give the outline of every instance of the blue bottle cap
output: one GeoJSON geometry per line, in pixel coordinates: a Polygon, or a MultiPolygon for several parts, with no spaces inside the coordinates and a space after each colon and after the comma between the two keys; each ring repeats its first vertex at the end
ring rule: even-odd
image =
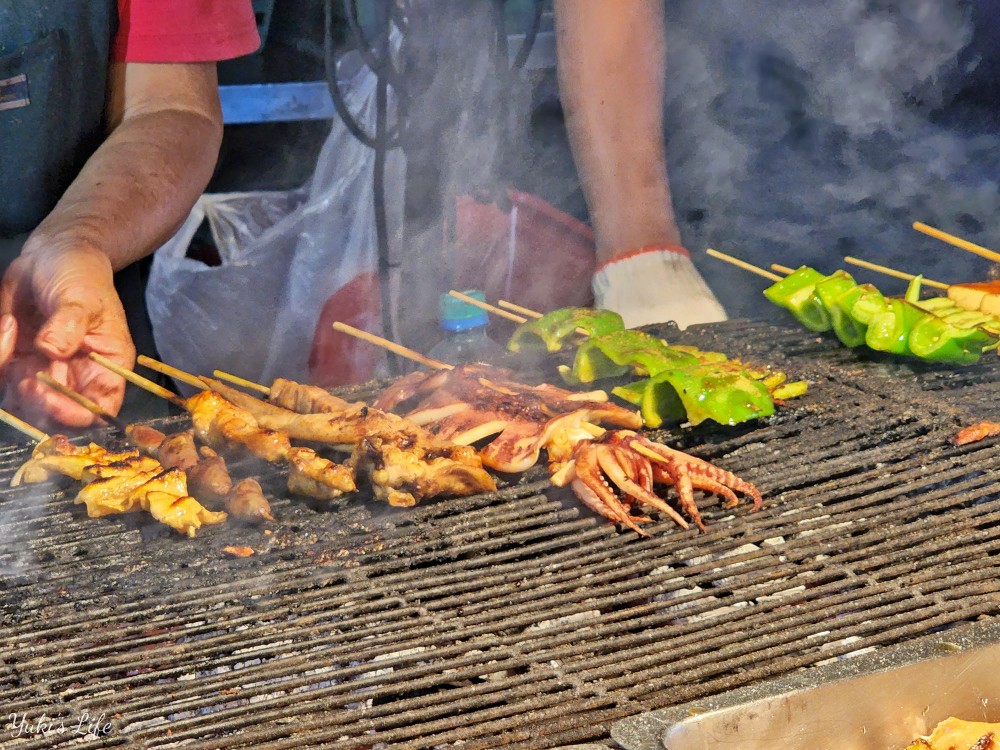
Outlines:
{"type": "MultiPolygon", "coordinates": [[[[488,325],[489,319],[486,311],[446,293],[441,295],[439,301],[439,321],[442,329],[455,332],[488,325]]],[[[462,293],[482,302],[486,302],[484,292],[480,290],[467,290],[462,293]]]]}

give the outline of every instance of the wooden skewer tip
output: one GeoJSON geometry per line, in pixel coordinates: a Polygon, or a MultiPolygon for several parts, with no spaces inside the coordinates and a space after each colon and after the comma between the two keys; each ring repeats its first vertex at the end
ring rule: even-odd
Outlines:
{"type": "Polygon", "coordinates": [[[780,281],[783,277],[742,260],[716,250],[712,248],[707,248],[706,253],[712,257],[722,260],[752,273],[756,274],[773,281],[780,281]]]}
{"type": "MultiPolygon", "coordinates": [[[[915,279],[916,275],[894,269],[867,261],[851,256],[845,256],[844,260],[846,263],[877,272],[896,278],[907,280],[915,279]]],[[[923,277],[922,284],[929,287],[947,290],[950,285],[923,277]]]]}
{"type": "Polygon", "coordinates": [[[498,316],[519,323],[523,323],[528,320],[523,316],[515,314],[503,309],[477,299],[455,290],[450,290],[448,294],[467,303],[480,308],[498,316]]]}
{"type": "Polygon", "coordinates": [[[204,389],[205,385],[197,376],[144,355],[139,355],[137,359],[137,363],[143,366],[197,388],[204,389]]]}
{"type": "Polygon", "coordinates": [[[335,330],[368,342],[401,356],[433,369],[453,369],[453,365],[434,360],[396,343],[341,322],[337,321],[332,324],[335,330]]]}
{"type": "Polygon", "coordinates": [[[504,300],[498,300],[498,306],[500,307],[525,316],[537,319],[543,317],[542,313],[521,306],[504,300]]]}
{"type": "Polygon", "coordinates": [[[172,392],[156,383],[120,365],[97,353],[91,352],[89,358],[100,364],[129,382],[153,394],[161,397],[182,408],[186,408],[184,401],[172,392]]]}
{"type": "Polygon", "coordinates": [[[18,431],[37,442],[41,442],[49,438],[48,434],[36,428],[7,411],[0,409],[0,421],[18,431]]]}
{"type": "Polygon", "coordinates": [[[36,378],[58,392],[84,408],[107,423],[123,431],[126,426],[121,420],[84,395],[60,383],[44,372],[37,372],[36,378]]]}
{"type": "Polygon", "coordinates": [[[994,262],[1000,263],[1000,254],[982,246],[963,239],[921,222],[914,222],[912,226],[915,230],[956,247],[978,255],[994,262]]]}
{"type": "Polygon", "coordinates": [[[257,391],[265,395],[270,395],[271,389],[267,386],[248,380],[236,375],[220,370],[213,370],[213,376],[219,379],[257,391]]]}

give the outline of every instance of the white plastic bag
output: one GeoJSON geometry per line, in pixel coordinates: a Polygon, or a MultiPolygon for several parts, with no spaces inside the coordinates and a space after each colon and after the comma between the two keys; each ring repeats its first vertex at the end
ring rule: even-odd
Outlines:
{"type": "MultiPolygon", "coordinates": [[[[331,295],[360,274],[377,272],[377,257],[372,190],[374,152],[354,138],[339,119],[334,120],[308,188],[300,191],[202,195],[179,232],[156,252],[145,296],[159,354],[164,361],[191,372],[206,373],[219,367],[264,384],[277,376],[307,380],[309,354],[320,312],[331,295]],[[223,263],[212,267],[185,256],[200,223],[207,221],[223,263]]],[[[376,77],[365,67],[348,84],[344,99],[363,127],[373,131],[376,77]]],[[[402,202],[402,156],[392,151],[387,163],[386,202],[402,202]]]]}

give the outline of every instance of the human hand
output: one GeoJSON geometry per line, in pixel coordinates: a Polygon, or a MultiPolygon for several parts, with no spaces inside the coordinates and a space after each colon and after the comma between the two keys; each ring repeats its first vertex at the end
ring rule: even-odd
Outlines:
{"type": "Polygon", "coordinates": [[[0,376],[4,385],[3,407],[44,429],[54,424],[86,428],[96,419],[91,413],[37,380],[36,373],[43,370],[57,381],[87,396],[112,414],[117,414],[123,402],[125,381],[88,358],[89,352],[97,352],[130,369],[135,365],[135,353],[122,304],[114,288],[112,267],[106,255],[94,249],[75,245],[38,247],[26,250],[10,266],[0,285],[0,376]]]}
{"type": "Polygon", "coordinates": [[[726,313],[691,261],[689,253],[679,246],[651,246],[615,256],[598,267],[592,282],[597,307],[613,310],[621,315],[626,326],[630,328],[673,320],[681,329],[693,324],[727,320],[726,313]]]}

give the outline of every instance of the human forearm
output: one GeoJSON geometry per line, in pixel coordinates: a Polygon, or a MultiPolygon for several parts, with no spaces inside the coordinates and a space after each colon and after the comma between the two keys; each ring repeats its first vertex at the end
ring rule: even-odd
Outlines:
{"type": "Polygon", "coordinates": [[[138,116],[121,124],[88,162],[54,209],[34,232],[25,248],[26,253],[47,247],[86,246],[99,250],[108,257],[115,271],[153,251],[176,230],[209,180],[217,157],[220,133],[214,123],[197,114],[165,111],[138,116]]]}
{"type": "Polygon", "coordinates": [[[106,255],[115,271],[157,249],[178,227],[211,177],[223,133],[213,66],[199,65],[183,66],[143,65],[113,70],[109,116],[114,127],[101,147],[94,153],[48,217],[39,226],[26,243],[25,253],[72,247],[89,247],[106,255]]]}
{"type": "Polygon", "coordinates": [[[595,229],[599,262],[625,251],[654,244],[678,244],[680,239],[673,213],[666,168],[662,115],[665,62],[662,0],[632,0],[610,3],[600,0],[555,0],[560,88],[571,143],[595,229]]]}

